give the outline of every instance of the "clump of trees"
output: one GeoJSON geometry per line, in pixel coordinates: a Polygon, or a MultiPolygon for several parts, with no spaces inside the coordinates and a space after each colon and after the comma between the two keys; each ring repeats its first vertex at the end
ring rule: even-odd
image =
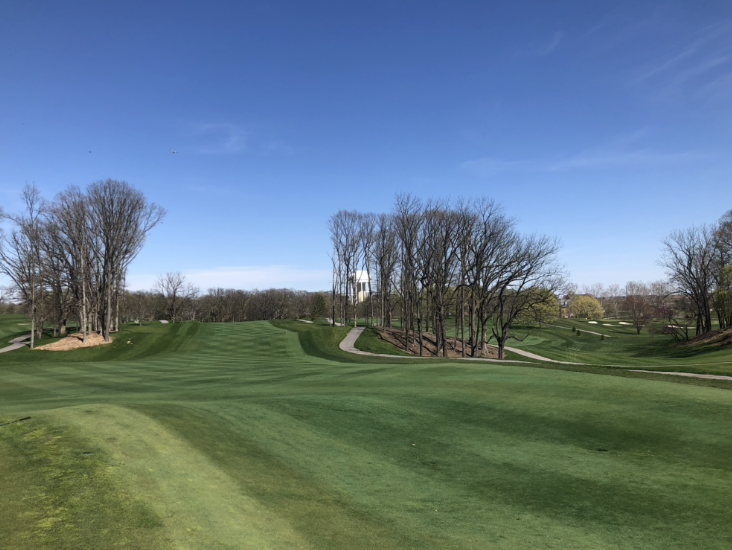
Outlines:
{"type": "Polygon", "coordinates": [[[57,195],[53,201],[45,201],[35,185],[25,185],[21,196],[24,204],[23,212],[3,216],[13,225],[3,238],[0,250],[0,271],[10,279],[12,292],[28,309],[31,321],[31,348],[35,339],[42,337],[44,324],[52,321],[55,333],[65,334],[68,320],[77,317],[85,341],[88,330],[101,332],[107,342],[111,331],[118,330],[120,299],[128,267],[143,247],[147,234],[165,217],[165,209],[148,202],[140,191],[123,181],[108,179],[91,183],[84,191],[73,185],[57,195]]]}
{"type": "Polygon", "coordinates": [[[422,354],[423,332],[433,331],[438,352],[447,357],[449,343],[448,328],[453,329],[452,348],[456,350],[458,338],[462,343],[462,353],[477,356],[483,353],[489,334],[497,341],[499,357],[503,358],[506,341],[511,337],[510,328],[518,318],[532,311],[540,315],[540,305],[556,305],[556,293],[561,291],[565,280],[564,271],[556,259],[561,244],[556,238],[536,234],[526,235],[519,232],[514,219],[507,217],[499,204],[487,198],[472,200],[422,200],[411,194],[398,194],[391,213],[375,214],[342,210],[333,215],[328,222],[332,246],[333,279],[331,301],[331,316],[334,321],[338,316],[347,324],[356,324],[359,313],[382,327],[391,327],[398,312],[405,342],[418,343],[422,354]],[[359,303],[358,271],[367,272],[368,300],[359,303]],[[456,321],[448,327],[450,316],[456,321]]]}
{"type": "Polygon", "coordinates": [[[602,319],[604,312],[600,301],[586,293],[585,295],[573,295],[569,303],[569,311],[574,317],[590,319],[602,319]]]}
{"type": "Polygon", "coordinates": [[[545,293],[544,299],[536,301],[519,316],[517,317],[517,321],[524,324],[537,323],[541,329],[544,324],[548,324],[553,322],[560,316],[560,302],[554,293],[546,289],[536,289],[536,292],[540,292],[545,293]]]}
{"type": "Polygon", "coordinates": [[[721,329],[732,327],[732,319],[727,303],[727,293],[730,285],[728,268],[732,263],[732,209],[713,224],[696,226],[672,232],[663,242],[663,251],[660,265],[665,268],[674,294],[679,297],[677,313],[683,322],[689,321],[695,325],[697,335],[708,333],[712,330],[712,317],[715,313],[721,329]]]}

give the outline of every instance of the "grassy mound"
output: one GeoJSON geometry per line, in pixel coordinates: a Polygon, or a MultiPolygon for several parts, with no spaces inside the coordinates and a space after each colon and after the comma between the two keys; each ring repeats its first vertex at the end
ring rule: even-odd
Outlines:
{"type": "Polygon", "coordinates": [[[686,342],[682,342],[681,346],[719,346],[721,347],[732,346],[732,328],[710,331],[709,333],[700,335],[686,342]]]}
{"type": "MultiPolygon", "coordinates": [[[[67,350],[61,353],[48,350],[23,348],[0,355],[0,370],[5,364],[24,363],[36,363],[40,361],[67,362],[91,362],[139,359],[159,354],[180,351],[192,345],[197,341],[195,337],[205,325],[198,323],[180,323],[172,325],[166,325],[158,323],[144,323],[140,326],[133,324],[121,325],[119,333],[113,333],[113,342],[105,345],[67,350]]],[[[38,348],[61,341],[61,338],[45,338],[36,342],[38,348]]]]}
{"type": "MultiPolygon", "coordinates": [[[[470,362],[405,359],[391,362],[347,355],[342,361],[336,351],[340,328],[285,322],[151,327],[145,350],[131,357],[65,361],[60,354],[36,352],[34,362],[0,358],[0,422],[30,415],[29,421],[0,427],[0,518],[0,540],[9,548],[223,548],[400,549],[570,548],[729,549],[732,538],[728,510],[732,502],[732,392],[710,387],[618,376],[593,376],[585,372],[470,362]]],[[[547,347],[552,338],[547,333],[526,348],[547,347]]],[[[106,354],[106,349],[72,351],[106,354]]],[[[21,359],[30,353],[10,352],[21,359]]]]}
{"type": "Polygon", "coordinates": [[[379,330],[370,327],[366,327],[355,343],[355,347],[360,350],[371,353],[396,355],[405,356],[413,355],[399,348],[384,338],[379,330]]]}
{"type": "Polygon", "coordinates": [[[511,340],[508,345],[560,361],[580,362],[595,365],[610,365],[649,368],[658,367],[669,370],[727,375],[732,375],[732,350],[714,345],[676,346],[671,336],[654,333],[646,329],[639,336],[634,329],[614,321],[612,327],[592,325],[585,320],[563,319],[541,329],[517,327],[514,333],[522,340],[511,340]],[[578,329],[583,333],[580,338],[573,333],[572,328],[578,329]],[[605,340],[589,331],[606,334],[605,340]]]}

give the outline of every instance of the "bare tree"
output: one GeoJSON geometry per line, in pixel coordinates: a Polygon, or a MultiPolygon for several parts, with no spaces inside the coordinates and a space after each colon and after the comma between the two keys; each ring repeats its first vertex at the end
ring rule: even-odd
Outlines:
{"type": "Polygon", "coordinates": [[[653,318],[654,314],[654,302],[650,286],[642,282],[631,282],[626,283],[625,292],[625,309],[628,313],[638,334],[653,318]]]}
{"type": "Polygon", "coordinates": [[[423,220],[422,214],[423,208],[421,201],[416,197],[410,194],[399,194],[396,198],[396,202],[394,210],[394,221],[400,249],[400,282],[398,286],[398,290],[402,300],[402,327],[405,332],[405,346],[408,350],[409,333],[412,332],[414,344],[414,321],[418,314],[418,279],[416,255],[420,231],[423,220]]]}
{"type": "Polygon", "coordinates": [[[4,240],[3,245],[0,249],[0,271],[9,277],[23,301],[29,305],[31,324],[30,348],[33,349],[38,330],[40,324],[40,335],[42,335],[43,325],[39,315],[44,296],[43,279],[43,263],[41,242],[42,218],[45,208],[45,204],[36,186],[26,184],[21,195],[25,208],[23,214],[6,216],[16,225],[11,232],[4,240]]]}
{"type": "MultiPolygon", "coordinates": [[[[328,223],[334,250],[334,277],[339,287],[338,292],[333,295],[343,296],[342,304],[343,312],[342,316],[344,324],[348,324],[349,312],[348,308],[355,289],[355,274],[362,249],[359,239],[359,224],[360,212],[341,210],[329,219],[328,223]]],[[[354,306],[354,326],[357,324],[357,319],[354,306]]],[[[336,315],[334,311],[333,320],[334,324],[336,315]]]]}
{"type": "Polygon", "coordinates": [[[186,282],[186,277],[179,272],[169,272],[164,275],[159,276],[156,285],[156,289],[165,299],[167,306],[167,312],[174,324],[178,320],[180,310],[187,300],[194,298],[198,294],[198,289],[186,282]]]}
{"type": "Polygon", "coordinates": [[[437,353],[442,349],[443,356],[447,358],[447,329],[446,322],[452,297],[451,289],[455,287],[458,266],[460,215],[456,211],[451,209],[448,203],[432,202],[427,204],[425,210],[421,244],[417,255],[418,261],[421,266],[422,284],[427,296],[427,306],[431,306],[434,316],[433,322],[437,353]]]}
{"type": "Polygon", "coordinates": [[[715,281],[715,268],[717,258],[715,248],[714,229],[708,226],[693,226],[684,230],[674,231],[663,242],[663,256],[659,263],[666,269],[670,281],[679,295],[686,296],[695,307],[696,313],[696,335],[703,334],[712,330],[711,308],[711,296],[715,281]]]}
{"type": "Polygon", "coordinates": [[[367,276],[369,311],[369,325],[373,325],[373,303],[372,296],[373,290],[371,280],[374,241],[376,237],[376,215],[371,213],[360,215],[359,222],[359,234],[358,238],[361,245],[361,256],[367,276]]]}
{"type": "Polygon", "coordinates": [[[100,294],[103,300],[102,328],[105,341],[110,341],[110,333],[112,322],[112,303],[116,283],[143,246],[147,233],[164,219],[165,210],[154,204],[149,204],[142,193],[123,181],[109,179],[91,184],[87,191],[89,210],[92,221],[90,227],[100,235],[95,253],[101,264],[100,294]]]}
{"type": "Polygon", "coordinates": [[[530,235],[532,236],[518,238],[512,245],[512,249],[509,255],[510,260],[496,285],[496,291],[489,302],[492,321],[492,333],[498,343],[498,355],[501,360],[505,357],[505,345],[507,340],[512,337],[509,331],[518,316],[539,304],[550,304],[556,293],[561,292],[565,279],[564,269],[557,263],[557,254],[560,248],[558,239],[545,236],[530,235]]]}
{"type": "Polygon", "coordinates": [[[389,214],[379,214],[377,220],[376,233],[373,254],[375,260],[380,307],[381,327],[391,327],[393,310],[392,297],[392,282],[396,272],[398,258],[396,236],[393,216],[389,214]]]}

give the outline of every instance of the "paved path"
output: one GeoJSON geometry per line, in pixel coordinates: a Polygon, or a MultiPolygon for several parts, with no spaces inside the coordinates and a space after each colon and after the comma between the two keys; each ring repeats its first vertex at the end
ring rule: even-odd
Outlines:
{"type": "Polygon", "coordinates": [[[306,323],[311,324],[313,324],[313,321],[309,320],[301,319],[297,319],[297,321],[306,323]]]}
{"type": "Polygon", "coordinates": [[[578,363],[554,360],[529,352],[517,348],[509,347],[505,347],[505,350],[510,351],[519,355],[536,360],[546,362],[574,365],[586,365],[582,363],[578,363]]]}
{"type": "Polygon", "coordinates": [[[23,347],[29,343],[25,341],[30,339],[31,335],[29,335],[18,337],[10,341],[11,345],[0,349],[0,353],[3,353],[15,350],[15,349],[19,349],[23,347]]]}
{"type": "MultiPolygon", "coordinates": [[[[377,354],[363,351],[355,348],[355,342],[364,330],[364,327],[359,327],[351,330],[339,345],[340,349],[347,352],[361,355],[401,359],[408,358],[412,359],[420,357],[412,355],[406,356],[384,354],[377,354]]],[[[627,369],[631,372],[639,372],[681,376],[707,379],[732,380],[732,376],[711,375],[703,374],[671,372],[631,369],[627,369]]],[[[598,366],[584,363],[578,363],[553,360],[536,354],[515,348],[505,347],[506,350],[538,361],[562,364],[584,366],[598,366]]],[[[531,364],[525,361],[478,358],[451,358],[449,359],[470,360],[475,361],[509,363],[516,363],[531,364]]],[[[439,357],[429,356],[421,358],[428,359],[443,359],[439,357]]]]}
{"type": "Polygon", "coordinates": [[[630,372],[638,372],[659,374],[668,375],[709,379],[726,380],[732,380],[732,376],[715,375],[701,374],[691,373],[669,372],[660,371],[640,370],[629,369],[630,372]]]}
{"type": "MultiPolygon", "coordinates": [[[[363,351],[355,348],[355,343],[363,331],[365,327],[358,327],[352,329],[339,345],[340,349],[347,352],[362,355],[380,357],[402,359],[412,359],[416,358],[429,359],[445,359],[441,357],[427,356],[404,355],[378,354],[363,351]]],[[[488,362],[511,363],[519,363],[530,364],[525,361],[489,359],[485,358],[459,357],[455,358],[448,358],[453,359],[488,362]]],[[[506,348],[507,350],[512,351],[512,348],[506,348]]],[[[528,355],[533,356],[533,354],[528,355]]]]}

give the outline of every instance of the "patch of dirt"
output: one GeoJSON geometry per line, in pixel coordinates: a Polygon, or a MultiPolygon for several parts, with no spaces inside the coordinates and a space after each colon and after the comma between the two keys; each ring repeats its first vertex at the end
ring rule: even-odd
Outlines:
{"type": "Polygon", "coordinates": [[[732,328],[725,329],[717,330],[695,337],[687,342],[680,343],[681,346],[704,345],[727,346],[732,346],[732,328]]]}
{"type": "MultiPolygon", "coordinates": [[[[418,356],[420,347],[418,332],[414,338],[415,342],[412,342],[412,332],[410,334],[409,350],[405,350],[405,334],[401,329],[387,328],[382,330],[377,329],[383,339],[391,343],[401,350],[418,356]]],[[[422,332],[423,356],[435,356],[437,347],[436,342],[436,336],[432,333],[422,332]]],[[[448,357],[462,357],[462,341],[448,338],[447,345],[447,349],[448,357]]],[[[478,355],[480,357],[498,359],[498,352],[497,347],[487,346],[483,353],[478,355]]],[[[466,344],[466,357],[470,357],[470,348],[466,344]]]]}
{"type": "Polygon", "coordinates": [[[102,335],[95,333],[88,333],[86,344],[83,343],[83,333],[76,333],[70,335],[63,339],[53,343],[37,347],[35,347],[36,350],[57,351],[66,351],[86,347],[92,347],[111,343],[112,339],[110,339],[110,342],[105,342],[102,335]]]}

